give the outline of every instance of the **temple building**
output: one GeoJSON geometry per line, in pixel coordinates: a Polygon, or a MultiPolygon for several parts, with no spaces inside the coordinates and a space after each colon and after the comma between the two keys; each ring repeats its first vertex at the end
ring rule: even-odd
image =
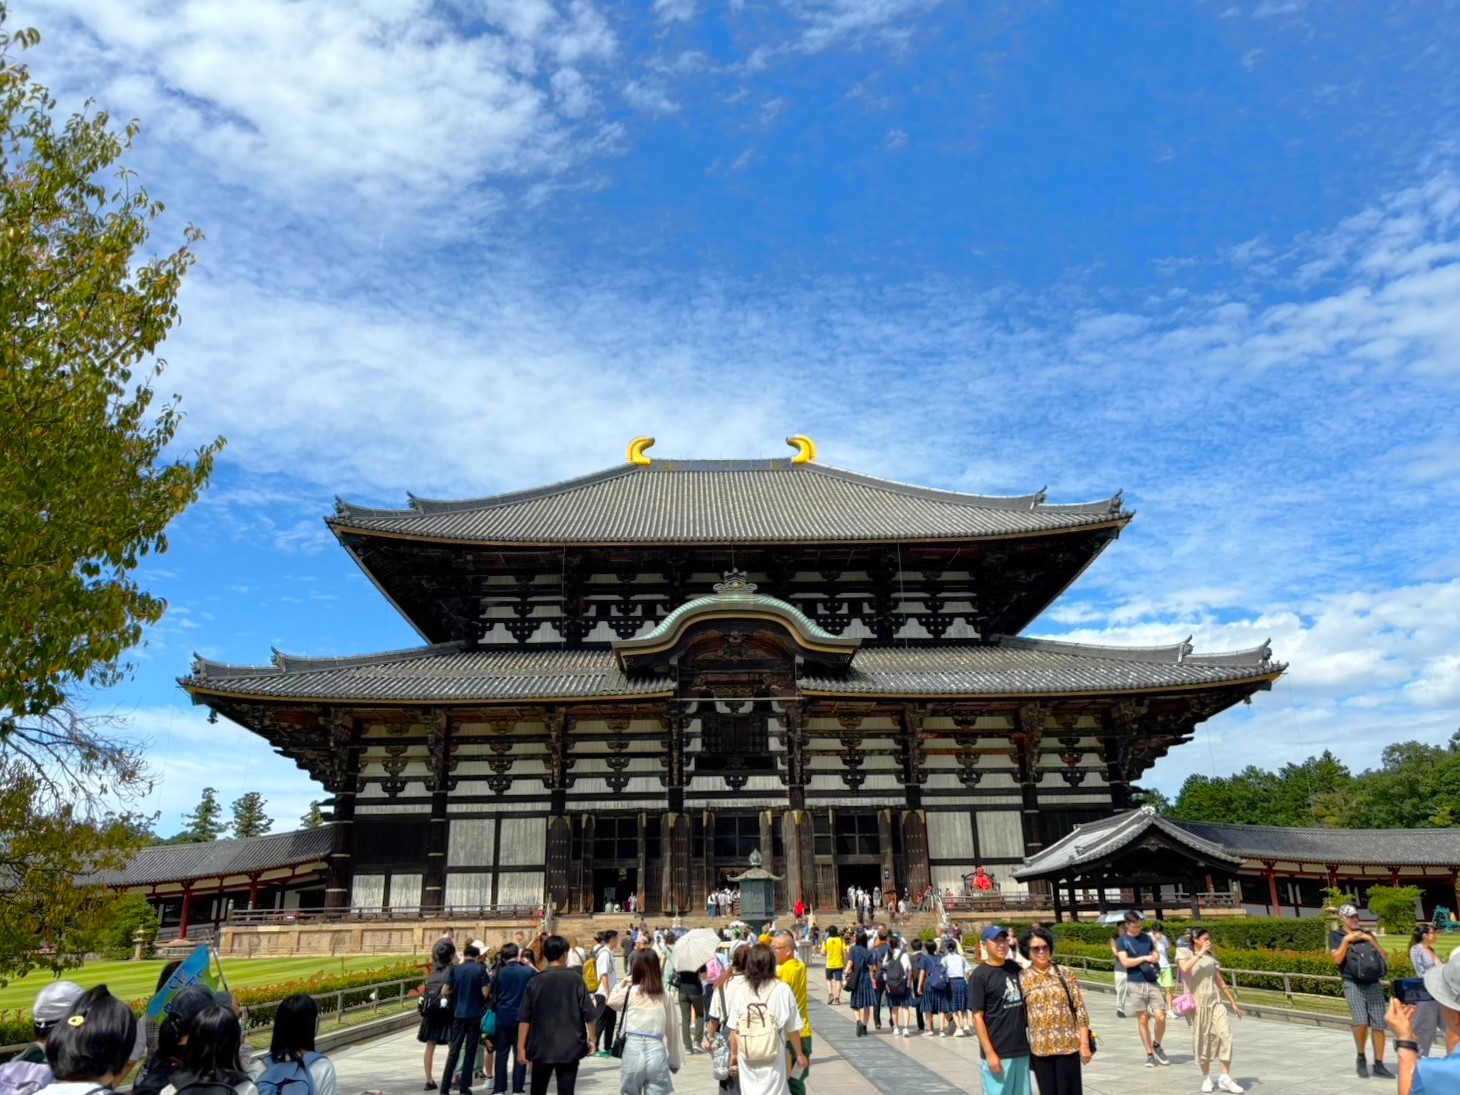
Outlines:
{"type": "Polygon", "coordinates": [[[1130,807],[1132,782],[1206,719],[1270,686],[1283,670],[1266,649],[1198,655],[1185,643],[1155,649],[1094,646],[1019,637],[1132,520],[1119,495],[1086,504],[1048,504],[1043,493],[991,498],[918,487],[825,466],[803,437],[792,459],[723,461],[651,461],[640,438],[623,465],[543,488],[466,501],[411,500],[406,510],[365,509],[342,502],[327,523],[344,548],[425,642],[413,649],[333,659],[274,654],[272,664],[242,667],[197,660],[182,684],[195,701],[261,735],[334,796],[324,905],[410,912],[553,902],[562,911],[593,911],[634,894],[646,912],[693,910],[757,848],[778,881],[778,902],[832,906],[847,887],[954,890],[980,864],[1011,891],[1015,866],[1082,824],[1130,807]]]}

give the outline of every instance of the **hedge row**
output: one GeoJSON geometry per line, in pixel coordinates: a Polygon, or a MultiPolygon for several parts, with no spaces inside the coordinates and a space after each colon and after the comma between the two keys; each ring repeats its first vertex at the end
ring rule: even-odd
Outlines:
{"type": "MultiPolygon", "coordinates": [[[[343,1003],[346,1008],[368,1002],[375,985],[391,981],[425,976],[423,964],[408,960],[373,969],[340,974],[325,974],[236,990],[233,997],[246,1009],[246,1028],[251,1029],[272,1026],[276,1008],[270,1004],[299,993],[322,997],[320,1007],[322,1015],[333,1015],[341,998],[325,994],[344,992],[343,1003]]],[[[28,1009],[0,1009],[0,1045],[21,1044],[33,1040],[32,1020],[28,1009]]],[[[144,1013],[150,997],[130,1001],[129,1007],[139,1016],[144,1013]]]]}
{"type": "MultiPolygon", "coordinates": [[[[1266,918],[1251,917],[1202,921],[1173,921],[1168,932],[1174,936],[1193,927],[1205,928],[1211,934],[1214,945],[1220,949],[1259,950],[1323,951],[1327,949],[1327,924],[1322,918],[1266,918]]],[[[1115,925],[1086,923],[1062,923],[1049,926],[1057,940],[1077,941],[1090,944],[1106,944],[1115,930],[1115,925]]]]}
{"type": "MultiPolygon", "coordinates": [[[[1338,970],[1326,953],[1283,950],[1244,950],[1217,946],[1216,955],[1222,966],[1230,969],[1336,977],[1338,970]]],[[[1059,942],[1056,947],[1056,958],[1078,956],[1093,960],[1097,969],[1113,969],[1113,961],[1107,943],[1093,944],[1074,942],[1059,942]]],[[[1302,977],[1291,977],[1290,984],[1293,992],[1313,995],[1342,996],[1341,985],[1339,981],[1323,981],[1302,977]]],[[[1283,979],[1279,976],[1270,977],[1248,974],[1238,974],[1239,988],[1259,988],[1284,991],[1283,979]]],[[[1399,977],[1414,977],[1414,971],[1406,957],[1390,956],[1390,969],[1387,979],[1399,977]]]]}

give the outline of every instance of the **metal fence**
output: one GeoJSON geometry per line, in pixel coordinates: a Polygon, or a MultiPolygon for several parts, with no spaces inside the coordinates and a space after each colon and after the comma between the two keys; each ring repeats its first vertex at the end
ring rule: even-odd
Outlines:
{"type": "MultiPolygon", "coordinates": [[[[1220,971],[1234,991],[1242,987],[1280,992],[1290,1004],[1303,997],[1333,999],[1342,997],[1342,976],[1299,972],[1249,970],[1224,967],[1220,971]],[[1322,986],[1320,991],[1304,991],[1308,985],[1322,986]]],[[[1074,955],[1058,957],[1060,964],[1084,970],[1114,974],[1113,960],[1074,955]]]]}
{"type": "Polygon", "coordinates": [[[232,910],[225,923],[239,927],[262,926],[285,926],[393,921],[453,920],[464,921],[522,919],[540,919],[545,911],[540,904],[500,904],[494,905],[447,906],[440,908],[369,906],[356,906],[339,909],[281,910],[232,910]]]}

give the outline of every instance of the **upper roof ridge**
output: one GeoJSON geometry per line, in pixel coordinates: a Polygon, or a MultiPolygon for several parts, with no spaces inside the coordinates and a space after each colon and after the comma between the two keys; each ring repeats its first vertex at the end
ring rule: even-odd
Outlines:
{"type": "Polygon", "coordinates": [[[352,519],[386,519],[481,510],[549,497],[627,476],[696,473],[768,471],[832,478],[896,494],[967,507],[1086,514],[1122,515],[1123,491],[1104,499],[1077,503],[1047,504],[1047,488],[1023,495],[983,495],[917,485],[814,462],[797,463],[788,458],[744,460],[657,460],[647,465],[623,464],[537,487],[491,495],[455,500],[428,499],[407,493],[408,508],[395,510],[357,506],[337,497],[335,521],[346,522],[352,519]]]}
{"type": "Polygon", "coordinates": [[[1136,647],[1082,643],[1056,639],[1003,636],[998,641],[1003,645],[1012,645],[1081,657],[1103,658],[1115,660],[1221,667],[1225,666],[1265,668],[1272,665],[1270,639],[1257,647],[1235,651],[1194,653],[1190,636],[1178,643],[1158,646],[1136,647]]]}
{"type": "Polygon", "coordinates": [[[263,676],[358,667],[461,652],[467,648],[467,644],[457,641],[359,655],[341,656],[300,656],[287,654],[275,648],[271,648],[271,663],[266,665],[247,665],[223,663],[204,658],[194,653],[191,676],[195,679],[225,679],[233,677],[263,676]]]}

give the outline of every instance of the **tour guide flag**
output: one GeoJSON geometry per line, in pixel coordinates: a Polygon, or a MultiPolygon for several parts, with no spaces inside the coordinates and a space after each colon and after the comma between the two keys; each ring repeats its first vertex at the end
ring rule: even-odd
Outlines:
{"type": "Polygon", "coordinates": [[[167,1012],[175,996],[183,990],[194,985],[202,985],[211,989],[217,989],[218,979],[211,967],[211,947],[207,944],[200,944],[177,968],[150,1001],[145,1014],[147,1019],[157,1020],[167,1012]]]}

